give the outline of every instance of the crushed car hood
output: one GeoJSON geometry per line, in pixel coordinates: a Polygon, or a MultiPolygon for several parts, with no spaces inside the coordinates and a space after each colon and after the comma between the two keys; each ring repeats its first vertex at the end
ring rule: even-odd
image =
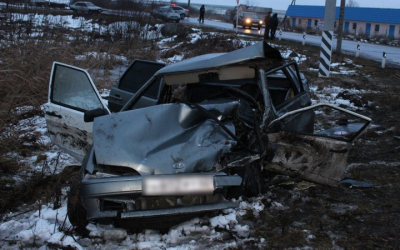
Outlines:
{"type": "MultiPolygon", "coordinates": [[[[113,114],[95,119],[94,126],[94,150],[97,163],[112,166],[119,166],[133,168],[141,174],[171,174],[183,172],[190,173],[196,172],[211,171],[215,164],[224,153],[229,151],[236,143],[218,124],[203,112],[195,108],[192,108],[185,104],[166,104],[113,114]]],[[[238,101],[225,101],[202,104],[203,108],[214,114],[231,132],[235,134],[235,129],[231,121],[227,118],[235,112],[238,106],[238,101]]]]}

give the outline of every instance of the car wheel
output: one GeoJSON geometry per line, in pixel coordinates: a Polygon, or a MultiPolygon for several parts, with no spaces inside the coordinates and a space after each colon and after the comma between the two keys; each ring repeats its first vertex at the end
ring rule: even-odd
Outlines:
{"type": "Polygon", "coordinates": [[[76,232],[82,235],[87,235],[89,231],[85,228],[88,223],[87,218],[87,212],[83,205],[81,201],[80,192],[81,176],[79,171],[71,175],[70,184],[70,190],[68,195],[67,212],[69,219],[71,223],[74,227],[76,232]]]}
{"type": "Polygon", "coordinates": [[[185,19],[185,14],[180,14],[180,18],[181,20],[185,19]]]}
{"type": "Polygon", "coordinates": [[[240,196],[251,197],[256,197],[261,193],[265,193],[266,189],[266,186],[264,178],[260,168],[257,164],[253,164],[248,166],[242,166],[244,167],[235,173],[242,177],[242,182],[241,186],[237,187],[232,187],[228,189],[227,197],[228,199],[233,198],[239,198],[240,196]]]}

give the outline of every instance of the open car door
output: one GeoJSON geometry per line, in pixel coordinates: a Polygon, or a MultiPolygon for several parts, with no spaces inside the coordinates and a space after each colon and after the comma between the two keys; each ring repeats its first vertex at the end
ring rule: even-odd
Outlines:
{"type": "Polygon", "coordinates": [[[269,141],[264,164],[265,169],[327,185],[337,186],[343,174],[346,169],[348,153],[353,143],[366,129],[371,124],[371,119],[353,112],[328,104],[318,104],[289,112],[276,119],[269,124],[268,128],[270,132],[268,136],[269,141]]]}
{"type": "MultiPolygon", "coordinates": [[[[117,84],[111,88],[109,97],[108,104],[109,109],[113,112],[118,112],[147,81],[159,70],[167,64],[151,61],[141,60],[135,59],[129,67],[121,77],[117,84]]],[[[139,108],[151,106],[156,105],[158,98],[159,91],[160,87],[160,80],[158,80],[158,84],[153,84],[151,88],[143,94],[143,96],[139,99],[134,108],[139,108]]]]}
{"type": "Polygon", "coordinates": [[[87,71],[76,67],[56,62],[54,62],[52,69],[49,87],[48,103],[45,106],[45,115],[47,126],[52,142],[60,147],[79,161],[82,161],[92,143],[92,136],[93,122],[84,122],[84,115],[85,111],[94,110],[101,110],[105,115],[110,113],[106,105],[102,100],[94,84],[87,71]]]}

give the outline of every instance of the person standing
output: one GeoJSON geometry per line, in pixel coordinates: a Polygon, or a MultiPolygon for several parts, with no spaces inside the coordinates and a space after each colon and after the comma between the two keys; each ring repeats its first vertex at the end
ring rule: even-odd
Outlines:
{"type": "Polygon", "coordinates": [[[203,23],[204,25],[204,17],[205,11],[205,7],[203,4],[200,9],[200,12],[199,23],[203,23]]]}
{"type": "Polygon", "coordinates": [[[272,41],[275,37],[276,31],[279,21],[277,15],[277,13],[275,13],[270,19],[269,21],[270,25],[270,37],[272,41]]]}
{"type": "Polygon", "coordinates": [[[264,40],[269,39],[270,27],[270,21],[271,15],[271,11],[269,11],[265,17],[264,20],[265,27],[264,36],[264,40]]]}

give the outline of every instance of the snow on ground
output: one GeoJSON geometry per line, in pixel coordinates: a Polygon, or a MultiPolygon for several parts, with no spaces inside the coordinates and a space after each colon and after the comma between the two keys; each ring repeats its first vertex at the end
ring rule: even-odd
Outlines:
{"type": "MultiPolygon", "coordinates": [[[[70,231],[72,227],[67,217],[66,200],[67,189],[63,189],[63,201],[60,208],[54,209],[51,204],[35,205],[28,208],[21,207],[19,211],[7,214],[0,222],[0,249],[19,249],[29,247],[33,249],[45,249],[49,246],[64,247],[69,247],[76,249],[223,249],[240,247],[243,242],[249,241],[256,242],[260,248],[267,248],[265,241],[262,237],[255,238],[251,236],[251,226],[242,222],[241,218],[250,212],[256,219],[260,212],[268,209],[273,210],[284,210],[288,208],[273,200],[270,207],[265,207],[260,197],[246,200],[238,199],[239,207],[235,209],[228,209],[211,218],[194,218],[170,229],[166,234],[153,230],[145,230],[140,233],[133,234],[123,229],[107,225],[89,224],[87,228],[91,232],[86,239],[74,234],[70,231]]],[[[34,154],[28,157],[19,157],[20,161],[27,166],[26,173],[31,173],[38,171],[48,174],[55,174],[60,172],[65,166],[78,164],[73,158],[66,154],[61,152],[59,148],[51,145],[47,131],[44,117],[36,115],[30,118],[21,120],[18,124],[10,126],[10,129],[17,130],[23,136],[35,136],[42,145],[49,148],[46,152],[34,154]]],[[[70,16],[60,16],[22,15],[17,17],[27,21],[31,20],[38,26],[48,22],[58,23],[72,29],[79,28],[86,30],[101,29],[106,31],[108,27],[101,27],[87,20],[70,16]]],[[[315,87],[311,87],[311,91],[319,98],[318,102],[326,102],[356,108],[349,101],[338,98],[338,94],[346,90],[332,86],[319,90],[315,87]]],[[[140,35],[148,39],[163,38],[160,31],[163,25],[159,25],[154,28],[146,27],[140,35]]],[[[295,53],[289,48],[280,48],[284,58],[294,60],[300,63],[306,60],[306,56],[295,53]]],[[[157,44],[162,50],[171,49],[170,42],[174,41],[176,37],[161,39],[157,44]]],[[[189,35],[192,43],[196,43],[201,37],[201,30],[193,28],[193,33],[189,35]]],[[[106,54],[99,55],[93,51],[86,54],[78,56],[78,60],[84,59],[88,57],[96,57],[114,56],[106,54]]],[[[332,64],[331,68],[339,68],[341,72],[345,72],[345,66],[352,63],[349,59],[343,63],[332,64]]],[[[114,28],[126,31],[132,23],[114,23],[114,28]]],[[[176,55],[163,61],[170,63],[182,60],[183,55],[176,55]]],[[[240,38],[238,42],[245,46],[255,43],[240,38]]],[[[362,91],[353,89],[345,91],[355,94],[367,93],[368,90],[362,91]]],[[[15,112],[26,112],[32,109],[31,107],[22,107],[15,110],[15,112]]],[[[109,93],[109,89],[101,89],[100,94],[105,98],[109,93]]],[[[308,230],[306,240],[311,240],[316,237],[308,230]]],[[[124,57],[115,56],[119,60],[126,61],[124,57]]],[[[267,194],[262,197],[270,200],[267,194]]],[[[17,155],[16,151],[9,154],[17,155]]]]}
{"type": "MultiPolygon", "coordinates": [[[[347,95],[352,95],[359,96],[368,93],[374,93],[374,91],[370,90],[345,89],[340,87],[332,86],[327,86],[320,89],[319,90],[317,86],[310,86],[310,89],[314,94],[317,98],[318,99],[313,99],[313,104],[320,103],[326,103],[333,104],[339,106],[344,106],[351,109],[355,110],[359,110],[363,108],[359,107],[358,107],[354,105],[355,104],[351,102],[351,100],[344,99],[339,96],[340,93],[347,93],[347,95]]],[[[368,102],[369,107],[373,103],[369,102],[368,102]]]]}
{"type": "MultiPolygon", "coordinates": [[[[125,230],[108,225],[88,224],[89,237],[83,238],[71,233],[71,225],[66,215],[66,197],[67,189],[63,189],[63,199],[62,206],[57,209],[53,209],[51,204],[45,204],[27,213],[20,214],[20,211],[8,214],[2,221],[0,225],[0,247],[7,249],[18,249],[31,246],[44,250],[46,246],[71,247],[75,249],[165,249],[225,249],[231,247],[238,247],[245,241],[259,242],[260,247],[266,247],[264,238],[250,238],[251,229],[249,225],[240,223],[240,218],[250,213],[257,218],[260,212],[266,209],[275,210],[284,210],[288,208],[273,200],[270,207],[266,207],[259,198],[245,200],[239,199],[239,207],[235,209],[229,209],[222,211],[216,216],[209,218],[195,218],[174,227],[164,234],[154,230],[145,230],[141,233],[131,234],[125,230]],[[226,240],[227,235],[233,235],[233,238],[226,240]]],[[[78,164],[73,158],[61,152],[56,146],[52,146],[45,154],[47,164],[43,164],[36,156],[21,158],[20,161],[31,167],[31,171],[45,171],[49,174],[57,173],[66,166],[78,164]]],[[[21,120],[14,128],[20,131],[22,137],[34,134],[45,145],[50,146],[50,141],[46,128],[45,119],[40,116],[34,116],[30,118],[21,120]]],[[[318,92],[317,87],[312,87],[311,91],[318,95],[321,101],[338,104],[345,104],[349,107],[353,106],[344,100],[337,99],[338,93],[345,91],[338,87],[326,87],[318,92]]],[[[14,111],[20,113],[29,112],[33,107],[21,107],[14,111]]],[[[316,237],[309,232],[305,232],[309,241],[316,237]]],[[[346,90],[357,94],[369,92],[352,89],[354,90],[346,90]]],[[[109,90],[103,89],[99,91],[103,96],[107,96],[109,90]]],[[[268,193],[264,198],[268,197],[268,193]]]]}
{"type": "MultiPolygon", "coordinates": [[[[32,26],[38,28],[47,26],[51,28],[56,26],[74,30],[80,30],[84,32],[91,32],[98,31],[102,35],[115,35],[117,34],[123,37],[131,37],[135,36],[135,32],[130,32],[133,30],[141,30],[140,35],[141,39],[153,40],[159,38],[161,35],[160,30],[163,25],[155,25],[154,27],[147,25],[141,28],[138,22],[133,21],[115,22],[107,25],[95,22],[91,19],[84,19],[86,17],[69,15],[59,15],[27,14],[13,13],[12,16],[13,20],[18,21],[23,21],[32,23],[32,26]]],[[[32,37],[42,36],[44,32],[33,32],[29,35],[32,37]]]]}
{"type": "MultiPolygon", "coordinates": [[[[27,146],[33,146],[33,143],[42,147],[51,147],[48,151],[37,154],[38,155],[33,154],[30,156],[22,157],[16,152],[9,152],[9,155],[19,158],[19,162],[26,166],[24,173],[30,175],[35,172],[47,174],[57,174],[67,165],[75,165],[79,163],[67,154],[60,151],[58,147],[52,145],[49,137],[47,134],[47,127],[44,117],[37,115],[29,118],[20,120],[17,124],[10,126],[7,131],[3,131],[3,133],[18,133],[20,138],[26,138],[24,144],[27,146]]],[[[34,107],[22,107],[14,110],[15,113],[21,114],[32,111],[34,107]]]]}

